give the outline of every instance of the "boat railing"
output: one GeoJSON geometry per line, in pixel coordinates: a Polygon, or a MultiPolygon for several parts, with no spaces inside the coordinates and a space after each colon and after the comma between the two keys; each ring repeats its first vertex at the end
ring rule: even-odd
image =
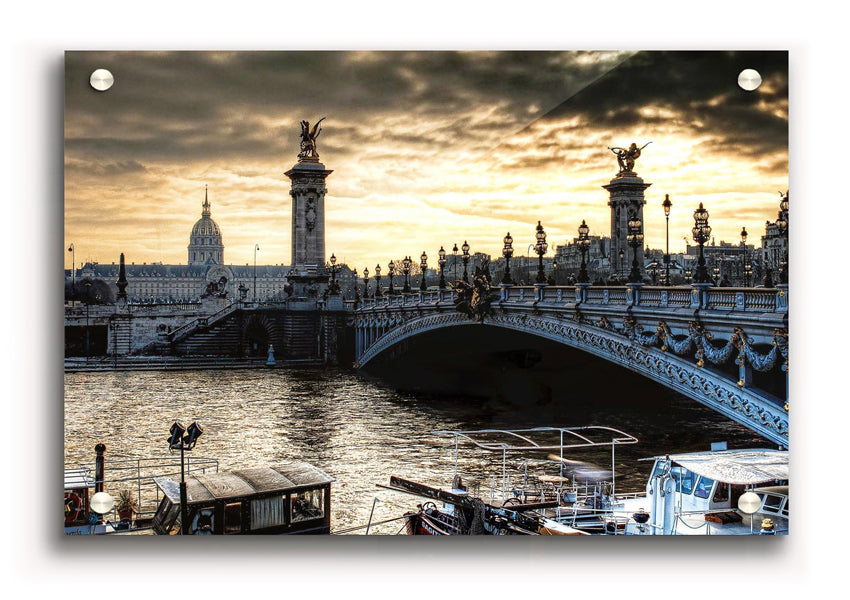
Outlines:
{"type": "MultiPolygon", "coordinates": [[[[119,491],[126,490],[134,492],[134,498],[139,505],[134,518],[138,520],[144,520],[154,515],[162,496],[154,481],[154,477],[169,477],[179,480],[181,473],[181,465],[179,453],[174,455],[156,458],[140,458],[105,462],[104,490],[116,499],[119,491]]],[[[185,456],[185,472],[186,476],[219,471],[219,460],[210,458],[185,456]]],[[[104,515],[104,520],[120,521],[117,508],[104,515]]],[[[94,463],[73,465],[73,468],[88,469],[92,474],[96,472],[94,463]]]]}

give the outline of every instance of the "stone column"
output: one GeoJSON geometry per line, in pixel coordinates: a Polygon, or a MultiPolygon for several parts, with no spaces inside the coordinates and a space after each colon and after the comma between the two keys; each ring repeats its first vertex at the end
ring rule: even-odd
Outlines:
{"type": "Polygon", "coordinates": [[[291,267],[288,279],[293,286],[293,297],[311,297],[316,294],[320,297],[327,285],[328,277],[324,272],[325,262],[325,209],[326,179],[332,172],[316,159],[303,158],[285,174],[291,180],[292,216],[291,267]]]}
{"type": "MultiPolygon", "coordinates": [[[[633,262],[633,251],[627,241],[629,216],[635,213],[644,224],[643,211],[643,206],[646,202],[643,192],[651,185],[633,173],[625,173],[615,177],[609,184],[602,187],[608,191],[610,196],[608,204],[611,208],[611,242],[609,254],[612,271],[627,276],[633,262]],[[625,273],[620,273],[619,254],[621,249],[624,253],[624,261],[625,273]]],[[[642,243],[637,252],[637,257],[641,278],[645,277],[644,266],[644,248],[642,243]]]]}

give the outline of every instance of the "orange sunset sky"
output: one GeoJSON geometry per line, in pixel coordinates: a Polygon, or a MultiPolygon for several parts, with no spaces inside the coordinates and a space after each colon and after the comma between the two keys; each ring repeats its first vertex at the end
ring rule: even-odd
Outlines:
{"type": "Polygon", "coordinates": [[[608,195],[602,188],[617,172],[617,161],[607,147],[650,142],[635,168],[650,183],[644,215],[646,240],[652,248],[664,248],[664,193],[671,195],[670,252],[682,252],[700,201],[708,208],[716,241],[738,242],[744,225],[758,247],[766,220],[775,220],[781,192],[788,188],[788,74],[787,52],[205,52],[149,53],[70,52],[66,55],[65,168],[65,244],[75,243],[77,261],[114,262],[123,251],[128,262],[185,264],[190,229],[199,216],[207,184],[214,219],[222,229],[226,264],[252,263],[254,244],[260,244],[259,264],[290,263],[290,181],[282,174],[296,162],[301,119],[327,117],[317,144],[323,163],[331,170],[326,203],[326,250],[358,269],[427,250],[429,256],[467,240],[473,250],[499,255],[503,234],[512,232],[516,254],[525,254],[541,219],[552,247],[570,241],[584,218],[594,235],[610,235],[608,195]],[[116,76],[113,88],[100,94],[89,87],[88,78],[95,68],[107,68],[116,76]],[[744,67],[759,70],[765,82],[751,93],[738,88],[737,75],[744,67]]]}

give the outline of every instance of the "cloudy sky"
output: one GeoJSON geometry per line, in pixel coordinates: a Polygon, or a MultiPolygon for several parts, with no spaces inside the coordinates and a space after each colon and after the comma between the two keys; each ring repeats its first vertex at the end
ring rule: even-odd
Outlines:
{"type": "Polygon", "coordinates": [[[682,251],[699,202],[706,204],[716,239],[737,242],[744,225],[757,245],[766,220],[775,220],[781,191],[788,188],[788,73],[786,52],[463,52],[332,52],[136,53],[74,52],[66,54],[65,171],[65,237],[77,250],[77,261],[115,262],[122,251],[130,262],[185,263],[190,229],[199,216],[207,183],[213,216],[223,231],[226,263],[252,263],[254,243],[262,247],[257,261],[270,265],[290,263],[289,180],[282,174],[296,162],[301,121],[326,117],[318,144],[322,161],[332,172],[326,201],[327,251],[358,268],[426,250],[430,257],[467,239],[473,250],[497,254],[506,231],[513,233],[516,254],[525,254],[541,219],[553,246],[567,242],[584,218],[594,234],[610,234],[606,185],[617,172],[616,159],[606,147],[651,142],[635,169],[652,186],[646,191],[645,232],[650,247],[664,248],[664,233],[663,194],[671,194],[671,252],[682,251]],[[116,83],[108,92],[94,92],[87,81],[95,68],[111,69],[116,83]],[[737,86],[737,74],[746,67],[758,70],[765,81],[756,92],[745,92],[737,86]]]}

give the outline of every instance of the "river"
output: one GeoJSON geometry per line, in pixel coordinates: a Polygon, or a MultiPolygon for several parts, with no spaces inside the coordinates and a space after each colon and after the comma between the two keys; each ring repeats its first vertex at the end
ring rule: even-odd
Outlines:
{"type": "MultiPolygon", "coordinates": [[[[107,445],[107,492],[109,460],[168,455],[166,440],[171,422],[199,420],[205,431],[191,455],[218,459],[221,469],[261,465],[296,459],[314,464],[333,476],[332,531],[366,524],[376,496],[374,521],[392,519],[415,507],[419,498],[378,489],[377,484],[387,484],[391,474],[443,487],[452,480],[454,462],[454,438],[433,434],[437,430],[602,425],[620,429],[640,439],[640,443],[616,449],[617,491],[642,489],[652,463],[637,459],[657,454],[708,449],[711,441],[726,441],[730,447],[771,446],[756,434],[689,399],[636,376],[632,384],[630,398],[606,399],[603,381],[597,394],[580,393],[553,398],[548,405],[517,406],[474,398],[399,392],[380,382],[343,369],[266,370],[73,373],[65,374],[65,466],[94,463],[94,447],[99,441],[107,445]]],[[[466,480],[482,481],[501,472],[501,457],[471,447],[460,449],[460,471],[466,480]]],[[[587,452],[579,450],[571,457],[610,469],[610,450],[587,452]]],[[[535,472],[557,473],[557,464],[538,461],[531,466],[535,472]]],[[[374,527],[372,533],[396,534],[400,521],[374,527]]],[[[508,468],[516,471],[523,457],[509,457],[508,468]]]]}

